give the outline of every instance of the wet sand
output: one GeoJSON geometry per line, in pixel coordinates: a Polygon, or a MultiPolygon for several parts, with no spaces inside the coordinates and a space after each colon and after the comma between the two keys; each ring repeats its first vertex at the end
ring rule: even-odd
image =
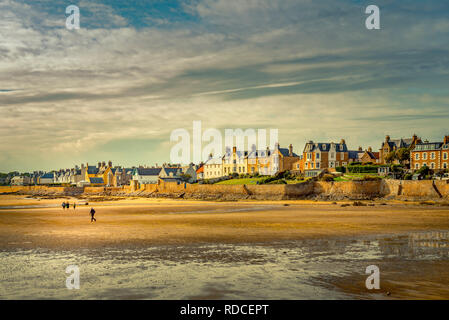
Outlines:
{"type": "Polygon", "coordinates": [[[129,199],[94,203],[64,210],[60,207],[62,199],[31,199],[12,195],[0,197],[0,248],[3,277],[0,298],[98,298],[100,294],[107,298],[134,298],[259,299],[327,299],[353,298],[360,299],[449,299],[449,280],[448,239],[438,233],[435,244],[421,246],[411,240],[415,234],[449,231],[449,208],[398,202],[363,202],[374,206],[355,206],[341,207],[341,203],[302,201],[258,201],[216,202],[154,199],[129,199]],[[93,278],[91,290],[77,296],[67,296],[67,290],[60,289],[39,295],[16,275],[32,269],[46,279],[44,269],[51,265],[57,269],[75,258],[85,262],[86,268],[103,272],[102,282],[112,282],[103,289],[109,293],[98,292],[98,282],[93,278]],[[364,286],[365,277],[364,268],[371,264],[380,265],[382,272],[382,289],[375,292],[369,291],[364,286]],[[184,279],[180,273],[186,273],[197,276],[197,291],[179,287],[179,282],[193,287],[192,279],[184,279]],[[150,274],[155,268],[160,270],[151,283],[142,288],[142,274],[150,274]],[[131,276],[121,274],[123,268],[131,270],[133,281],[127,284],[125,279],[131,276]],[[92,206],[96,209],[97,222],[91,223],[89,213],[92,206]],[[416,249],[423,247],[431,250],[423,252],[416,249]],[[110,270],[111,263],[121,267],[110,270]],[[36,267],[26,266],[30,263],[36,262],[36,267]],[[13,265],[17,266],[17,271],[9,270],[13,265]],[[13,206],[27,207],[11,210],[13,206]],[[32,206],[50,206],[36,208],[32,206]]]}

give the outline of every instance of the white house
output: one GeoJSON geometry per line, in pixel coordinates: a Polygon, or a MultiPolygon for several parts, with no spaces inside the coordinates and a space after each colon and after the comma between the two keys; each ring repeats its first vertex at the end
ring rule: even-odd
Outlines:
{"type": "Polygon", "coordinates": [[[46,173],[40,176],[38,180],[38,183],[42,185],[48,184],[52,184],[55,183],[54,179],[55,177],[53,172],[48,172],[50,173],[46,173]]]}
{"type": "Polygon", "coordinates": [[[158,183],[159,177],[160,174],[162,169],[160,168],[134,168],[132,176],[132,180],[136,181],[140,184],[154,184],[158,183]]]}
{"type": "Polygon", "coordinates": [[[31,184],[31,178],[27,176],[16,176],[11,179],[11,185],[20,186],[28,185],[31,184]]]}

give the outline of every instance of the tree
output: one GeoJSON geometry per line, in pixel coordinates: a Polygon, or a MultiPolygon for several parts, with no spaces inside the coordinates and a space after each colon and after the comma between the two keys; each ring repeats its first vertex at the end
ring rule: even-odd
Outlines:
{"type": "Polygon", "coordinates": [[[396,155],[395,151],[392,151],[385,156],[385,161],[390,164],[391,163],[396,159],[396,155]]]}
{"type": "Polygon", "coordinates": [[[182,181],[186,182],[190,181],[192,177],[190,176],[192,175],[186,174],[181,174],[181,176],[180,176],[182,181]]]}
{"type": "Polygon", "coordinates": [[[395,158],[402,164],[403,164],[410,159],[410,149],[408,148],[401,148],[397,150],[395,154],[395,158]]]}

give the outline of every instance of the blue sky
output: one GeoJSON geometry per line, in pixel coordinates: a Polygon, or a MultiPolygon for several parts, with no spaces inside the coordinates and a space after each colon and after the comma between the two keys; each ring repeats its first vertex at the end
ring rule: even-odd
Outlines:
{"type": "Polygon", "coordinates": [[[449,2],[433,0],[429,1],[269,0],[106,1],[48,1],[0,0],[0,171],[68,168],[80,163],[112,160],[115,164],[130,165],[161,163],[169,160],[171,130],[179,128],[192,129],[192,121],[201,119],[204,128],[278,128],[281,145],[293,144],[296,151],[301,150],[306,141],[338,141],[343,137],[352,149],[371,146],[377,150],[387,133],[394,138],[407,137],[415,133],[425,139],[438,140],[448,133],[449,107],[449,2]],[[81,13],[81,30],[65,30],[65,7],[71,4],[79,5],[81,13]],[[381,30],[366,30],[364,9],[372,3],[381,8],[381,30]]]}

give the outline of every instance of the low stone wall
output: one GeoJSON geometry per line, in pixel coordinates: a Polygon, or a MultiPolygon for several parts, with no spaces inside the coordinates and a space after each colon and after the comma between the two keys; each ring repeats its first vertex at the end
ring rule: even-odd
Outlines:
{"type": "Polygon", "coordinates": [[[30,186],[14,186],[8,187],[0,186],[0,194],[14,193],[44,195],[70,195],[83,194],[87,195],[154,196],[177,197],[201,199],[291,199],[318,198],[331,200],[348,199],[396,198],[401,199],[449,199],[449,181],[414,181],[380,180],[378,181],[357,181],[329,182],[313,181],[292,185],[220,185],[180,184],[173,182],[143,185],[137,190],[131,186],[115,187],[86,187],[82,188],[64,187],[30,186]]]}

